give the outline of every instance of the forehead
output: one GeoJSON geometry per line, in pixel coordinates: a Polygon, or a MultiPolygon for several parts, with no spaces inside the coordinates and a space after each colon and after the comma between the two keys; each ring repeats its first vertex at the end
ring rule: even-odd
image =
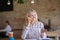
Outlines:
{"type": "Polygon", "coordinates": [[[36,12],[29,12],[28,15],[37,15],[36,12]]]}

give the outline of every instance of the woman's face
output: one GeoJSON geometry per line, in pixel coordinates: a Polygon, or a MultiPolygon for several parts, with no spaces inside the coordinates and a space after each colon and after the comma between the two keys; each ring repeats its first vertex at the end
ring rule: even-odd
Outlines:
{"type": "Polygon", "coordinates": [[[36,20],[37,14],[34,12],[30,12],[30,14],[28,14],[28,19],[30,22],[34,22],[36,20]]]}

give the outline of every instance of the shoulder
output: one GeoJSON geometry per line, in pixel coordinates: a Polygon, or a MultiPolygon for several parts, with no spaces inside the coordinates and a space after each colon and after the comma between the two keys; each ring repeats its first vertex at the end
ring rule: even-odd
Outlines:
{"type": "Polygon", "coordinates": [[[11,26],[9,25],[7,25],[6,28],[11,28],[11,26]]]}
{"type": "Polygon", "coordinates": [[[30,28],[30,27],[24,27],[23,30],[31,29],[30,28]]]}
{"type": "Polygon", "coordinates": [[[43,25],[43,22],[38,22],[38,24],[43,25]]]}
{"type": "Polygon", "coordinates": [[[10,25],[7,25],[7,27],[10,27],[10,25]]]}
{"type": "Polygon", "coordinates": [[[45,27],[44,26],[43,22],[38,22],[39,27],[41,28],[45,27]]]}

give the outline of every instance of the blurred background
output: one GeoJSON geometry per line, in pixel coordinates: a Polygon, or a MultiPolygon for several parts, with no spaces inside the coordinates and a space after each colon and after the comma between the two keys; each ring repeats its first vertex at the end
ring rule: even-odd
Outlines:
{"type": "MultiPolygon", "coordinates": [[[[45,28],[49,30],[47,31],[52,31],[60,30],[60,0],[0,0],[0,29],[1,29],[5,28],[6,24],[5,26],[5,21],[8,20],[9,20],[11,26],[12,26],[14,33],[14,37],[16,38],[20,38],[20,36],[17,36],[20,35],[21,35],[22,31],[21,33],[24,23],[25,25],[25,21],[26,19],[25,18],[28,10],[31,9],[33,9],[37,11],[38,17],[39,20],[44,23],[45,28]],[[32,3],[32,1],[33,1],[33,2],[32,3]],[[16,35],[16,34],[17,34],[17,35],[16,35]]],[[[53,32],[53,34],[54,34],[54,33],[53,32]]],[[[60,31],[59,31],[59,32],[60,32],[60,31]]]]}

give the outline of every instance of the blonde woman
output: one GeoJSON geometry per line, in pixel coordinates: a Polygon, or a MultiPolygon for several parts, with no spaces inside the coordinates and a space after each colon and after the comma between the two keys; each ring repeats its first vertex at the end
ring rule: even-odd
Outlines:
{"type": "Polygon", "coordinates": [[[28,23],[26,27],[24,29],[22,35],[22,39],[37,39],[42,38],[46,38],[46,35],[44,30],[44,26],[42,22],[38,22],[38,18],[37,14],[35,10],[30,10],[27,14],[27,20],[28,18],[27,23],[28,23]]]}

